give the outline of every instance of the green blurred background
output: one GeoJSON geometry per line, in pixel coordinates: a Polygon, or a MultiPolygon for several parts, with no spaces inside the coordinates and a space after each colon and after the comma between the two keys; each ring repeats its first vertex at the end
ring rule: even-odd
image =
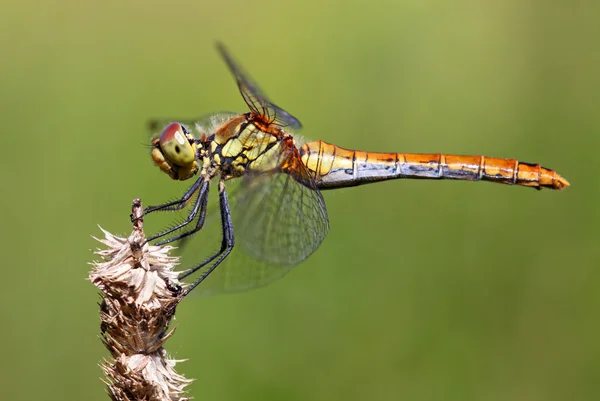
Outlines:
{"type": "Polygon", "coordinates": [[[332,229],[318,252],[278,283],[253,292],[207,298],[193,297],[177,310],[177,333],[166,346],[175,359],[190,359],[177,368],[188,377],[197,378],[189,392],[198,400],[590,400],[600,395],[600,283],[598,147],[600,143],[600,7],[598,2],[499,1],[299,1],[253,1],[18,2],[3,5],[0,20],[0,109],[2,125],[2,255],[0,400],[107,400],[97,364],[107,354],[99,340],[98,294],[86,279],[98,224],[115,233],[128,234],[130,201],[137,196],[150,205],[179,195],[188,183],[174,183],[152,165],[147,149],[146,121],[153,116],[190,118],[221,110],[246,111],[233,81],[213,47],[216,40],[223,40],[270,97],[302,120],[306,137],[373,151],[438,152],[513,157],[555,168],[573,184],[562,193],[481,183],[438,181],[396,181],[325,193],[332,229]]]}

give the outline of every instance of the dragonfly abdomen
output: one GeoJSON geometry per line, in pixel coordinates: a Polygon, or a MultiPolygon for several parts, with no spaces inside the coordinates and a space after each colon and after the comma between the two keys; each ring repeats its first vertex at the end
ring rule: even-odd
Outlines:
{"type": "Polygon", "coordinates": [[[303,162],[313,174],[320,189],[326,189],[354,186],[382,180],[407,178],[445,179],[470,180],[474,181],[481,180],[539,188],[561,189],[570,185],[567,181],[554,171],[536,164],[520,162],[515,159],[506,159],[481,156],[467,156],[431,154],[379,153],[345,149],[322,141],[306,143],[299,151],[303,162]]]}

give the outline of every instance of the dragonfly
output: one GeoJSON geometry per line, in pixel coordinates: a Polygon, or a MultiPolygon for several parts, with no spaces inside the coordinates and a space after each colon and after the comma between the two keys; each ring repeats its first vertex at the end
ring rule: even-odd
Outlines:
{"type": "Polygon", "coordinates": [[[217,49],[235,79],[242,97],[249,109],[246,113],[217,113],[202,121],[172,121],[167,123],[160,134],[152,139],[151,156],[154,163],[173,180],[192,180],[192,184],[181,197],[173,201],[145,208],[144,214],[189,209],[184,220],[148,238],[159,245],[188,240],[190,236],[201,231],[206,221],[210,183],[217,184],[221,234],[219,249],[200,262],[180,274],[179,280],[196,273],[200,276],[185,288],[183,297],[198,286],[225,261],[235,246],[257,263],[249,263],[247,258],[233,267],[223,264],[221,276],[215,283],[213,293],[243,290],[265,285],[277,279],[310,256],[321,244],[329,230],[327,210],[321,191],[349,187],[393,179],[414,178],[483,181],[557,190],[570,186],[568,181],[556,172],[539,164],[495,157],[442,154],[379,153],[348,149],[322,141],[303,141],[293,133],[302,127],[298,119],[269,100],[221,43],[217,43],[217,49]],[[237,182],[234,199],[230,199],[227,187],[233,182],[237,182]]]}

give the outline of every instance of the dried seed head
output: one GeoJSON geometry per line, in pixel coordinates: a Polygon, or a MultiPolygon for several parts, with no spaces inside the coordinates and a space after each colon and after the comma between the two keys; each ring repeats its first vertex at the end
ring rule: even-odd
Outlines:
{"type": "Polygon", "coordinates": [[[141,203],[136,200],[133,207],[134,229],[129,238],[121,238],[103,230],[104,238],[98,240],[107,248],[95,251],[103,259],[94,263],[89,278],[101,291],[101,332],[103,342],[113,357],[113,362],[105,360],[102,366],[107,378],[106,382],[109,394],[113,400],[186,400],[184,387],[192,381],[176,373],[173,368],[177,361],[169,359],[162,345],[174,332],[167,330],[181,296],[181,287],[177,279],[178,273],[173,270],[178,262],[178,258],[169,255],[170,246],[151,246],[145,243],[145,237],[142,230],[141,203]]]}

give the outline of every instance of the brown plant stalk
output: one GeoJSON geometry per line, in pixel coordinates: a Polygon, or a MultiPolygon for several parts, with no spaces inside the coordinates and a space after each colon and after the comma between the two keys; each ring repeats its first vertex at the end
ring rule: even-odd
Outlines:
{"type": "Polygon", "coordinates": [[[93,262],[89,278],[100,290],[102,299],[100,307],[102,341],[112,355],[112,359],[105,359],[101,365],[106,377],[104,381],[109,395],[113,401],[178,401],[189,400],[184,389],[191,381],[173,370],[177,361],[169,358],[163,346],[175,329],[169,330],[169,324],[174,315],[176,306],[180,300],[181,286],[177,279],[178,273],[173,270],[178,263],[178,258],[169,256],[169,251],[174,248],[167,246],[152,246],[145,243],[141,200],[135,199],[132,206],[133,231],[129,238],[120,238],[104,230],[104,239],[98,239],[106,248],[95,252],[102,260],[93,262]]]}

